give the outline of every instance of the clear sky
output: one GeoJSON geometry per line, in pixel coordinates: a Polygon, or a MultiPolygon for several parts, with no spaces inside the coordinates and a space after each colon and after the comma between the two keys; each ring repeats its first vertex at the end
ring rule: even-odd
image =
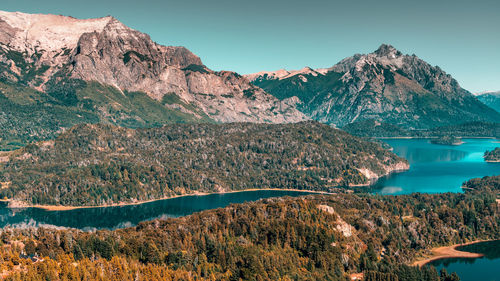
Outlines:
{"type": "Polygon", "coordinates": [[[160,44],[185,46],[199,56],[206,65],[215,70],[230,70],[245,74],[264,70],[297,69],[307,66],[315,68],[332,66],[342,59],[357,53],[373,52],[382,43],[391,44],[404,53],[415,54],[433,65],[438,65],[457,79],[463,87],[473,92],[489,90],[500,90],[500,1],[496,0],[347,0],[343,1],[325,0],[146,0],[139,1],[123,0],[1,0],[0,10],[34,13],[47,13],[69,15],[79,18],[98,17],[112,15],[127,25],[151,35],[152,39],[160,44]]]}

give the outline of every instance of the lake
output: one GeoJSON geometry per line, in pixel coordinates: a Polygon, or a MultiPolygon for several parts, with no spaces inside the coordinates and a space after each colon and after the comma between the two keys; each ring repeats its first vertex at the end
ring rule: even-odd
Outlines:
{"type": "Polygon", "coordinates": [[[402,173],[397,173],[381,179],[373,186],[377,193],[390,195],[407,194],[416,192],[427,193],[462,192],[461,187],[462,183],[472,178],[496,175],[500,175],[500,163],[488,163],[484,161],[483,155],[486,150],[492,150],[500,145],[497,140],[491,139],[463,139],[464,144],[457,146],[453,146],[432,144],[426,139],[391,139],[389,140],[382,140],[391,146],[396,154],[408,160],[410,164],[410,170],[402,173]]]}
{"type": "MultiPolygon", "coordinates": [[[[240,203],[266,198],[284,196],[301,196],[311,193],[288,191],[263,190],[198,196],[188,196],[135,205],[100,208],[89,208],[66,211],[50,211],[34,208],[10,209],[0,204],[0,228],[8,225],[20,227],[27,226],[56,226],[77,228],[87,230],[107,228],[112,229],[134,226],[139,222],[159,218],[178,217],[187,215],[204,210],[224,207],[232,203],[240,203]]],[[[485,163],[482,158],[484,150],[490,150],[499,145],[496,140],[484,139],[465,139],[465,144],[458,146],[447,146],[430,144],[428,140],[420,139],[386,140],[394,149],[394,152],[410,161],[411,167],[409,171],[392,175],[379,181],[375,186],[378,193],[385,194],[403,194],[415,192],[435,193],[440,192],[461,192],[460,185],[468,179],[488,175],[500,174],[500,163],[485,163]]]]}
{"type": "Polygon", "coordinates": [[[233,203],[241,203],[266,198],[288,196],[300,196],[310,194],[309,192],[291,191],[261,190],[259,191],[249,191],[220,194],[184,196],[170,199],[160,200],[142,204],[99,208],[86,208],[63,211],[49,211],[37,208],[25,208],[13,209],[6,207],[6,203],[1,203],[0,210],[0,228],[9,225],[15,227],[34,226],[56,226],[76,228],[85,230],[104,229],[113,229],[133,226],[142,221],[152,220],[158,218],[168,218],[184,216],[204,210],[225,207],[233,203]]]}
{"type": "Polygon", "coordinates": [[[479,280],[484,281],[500,281],[500,241],[494,241],[492,242],[486,242],[469,245],[457,248],[459,250],[484,254],[485,256],[481,258],[465,259],[467,258],[455,258],[436,260],[429,264],[435,266],[439,272],[444,267],[449,273],[454,272],[458,274],[462,281],[475,281],[479,280]]]}

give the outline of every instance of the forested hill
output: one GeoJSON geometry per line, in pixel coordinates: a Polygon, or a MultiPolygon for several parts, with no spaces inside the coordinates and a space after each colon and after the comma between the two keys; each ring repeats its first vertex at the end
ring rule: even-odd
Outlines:
{"type": "Polygon", "coordinates": [[[402,128],[402,127],[370,119],[354,122],[341,128],[351,134],[356,136],[373,138],[376,137],[419,137],[424,138],[450,136],[463,137],[473,137],[492,138],[490,137],[500,138],[500,123],[476,122],[470,122],[457,125],[453,125],[441,126],[425,130],[411,130],[402,128]]]}
{"type": "Polygon", "coordinates": [[[500,175],[496,175],[498,176],[488,176],[481,178],[475,178],[470,180],[463,184],[463,188],[464,187],[466,192],[479,193],[490,192],[496,194],[500,199],[500,175]]]}
{"type": "Polygon", "coordinates": [[[317,195],[298,198],[278,198],[234,205],[220,209],[205,211],[181,218],[144,222],[135,227],[112,231],[84,232],[75,230],[37,229],[3,229],[0,237],[0,272],[9,280],[269,280],[350,280],[349,275],[363,273],[367,281],[438,281],[457,280],[440,277],[433,267],[420,268],[405,266],[434,247],[482,239],[500,239],[499,207],[490,191],[462,194],[419,194],[400,196],[386,196],[341,194],[333,195],[317,195]],[[18,257],[23,249],[26,255],[36,254],[44,258],[40,263],[18,257]]]}
{"type": "Polygon", "coordinates": [[[495,149],[491,151],[487,151],[484,153],[484,157],[483,157],[485,161],[490,162],[500,162],[500,147],[496,147],[495,149]]]}
{"type": "Polygon", "coordinates": [[[339,186],[359,185],[396,170],[408,169],[407,162],[376,144],[368,142],[318,122],[303,122],[279,125],[240,123],[218,125],[214,124],[192,124],[168,125],[161,128],[135,130],[107,125],[77,125],[54,140],[29,145],[4,157],[0,167],[0,182],[3,182],[0,196],[15,199],[10,203],[64,205],[98,205],[156,199],[177,195],[204,192],[220,192],[258,188],[274,188],[329,191],[339,186]]]}

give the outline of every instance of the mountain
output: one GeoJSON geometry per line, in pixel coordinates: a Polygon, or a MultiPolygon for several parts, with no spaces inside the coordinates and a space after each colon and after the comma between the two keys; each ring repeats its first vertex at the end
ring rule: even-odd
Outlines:
{"type": "Polygon", "coordinates": [[[265,72],[247,75],[252,82],[282,100],[289,100],[294,96],[300,110],[313,119],[341,127],[352,122],[369,119],[401,126],[410,129],[423,129],[444,125],[475,121],[500,122],[500,114],[480,102],[472,94],[460,87],[457,81],[438,67],[434,67],[414,55],[405,55],[391,46],[383,44],[375,52],[365,55],[357,54],[343,60],[329,69],[314,70],[309,68],[294,72],[281,71],[275,72],[265,72]]]}
{"type": "Polygon", "coordinates": [[[186,124],[166,125],[160,128],[139,129],[135,130],[100,124],[87,124],[77,125],[54,140],[31,144],[19,150],[0,155],[0,181],[4,187],[0,191],[0,198],[8,197],[23,204],[77,205],[97,205],[158,199],[183,194],[208,193],[250,189],[273,188],[330,191],[337,187],[368,184],[373,180],[395,171],[408,169],[408,162],[374,143],[368,142],[326,125],[313,121],[290,124],[263,124],[243,123],[221,124],[186,124]]]}
{"type": "Polygon", "coordinates": [[[0,91],[0,98],[4,100],[0,108],[0,125],[4,127],[13,122],[27,130],[15,132],[9,141],[27,141],[22,135],[27,134],[33,139],[52,134],[79,122],[103,122],[134,127],[158,125],[168,122],[210,121],[215,122],[259,122],[278,123],[302,121],[308,119],[291,104],[279,100],[253,85],[245,78],[231,71],[213,71],[204,66],[201,59],[183,47],[163,46],[152,41],[148,35],[132,29],[112,17],[81,20],[66,16],[16,13],[0,11],[0,87],[9,89],[0,91]],[[44,124],[50,119],[53,124],[44,124]],[[25,112],[34,113],[32,117],[25,112]]]}
{"type": "Polygon", "coordinates": [[[500,91],[496,92],[489,92],[478,94],[477,97],[479,100],[488,106],[494,109],[498,112],[500,112],[500,91]]]}

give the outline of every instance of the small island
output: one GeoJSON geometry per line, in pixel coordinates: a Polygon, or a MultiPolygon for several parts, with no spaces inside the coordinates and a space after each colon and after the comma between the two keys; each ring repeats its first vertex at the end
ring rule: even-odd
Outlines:
{"type": "Polygon", "coordinates": [[[485,152],[483,157],[486,162],[496,163],[500,162],[500,147],[496,147],[495,149],[491,151],[487,151],[485,152]]]}
{"type": "Polygon", "coordinates": [[[459,145],[463,144],[463,140],[462,142],[461,138],[453,136],[440,136],[442,137],[435,138],[431,140],[431,144],[450,145],[459,145]]]}

